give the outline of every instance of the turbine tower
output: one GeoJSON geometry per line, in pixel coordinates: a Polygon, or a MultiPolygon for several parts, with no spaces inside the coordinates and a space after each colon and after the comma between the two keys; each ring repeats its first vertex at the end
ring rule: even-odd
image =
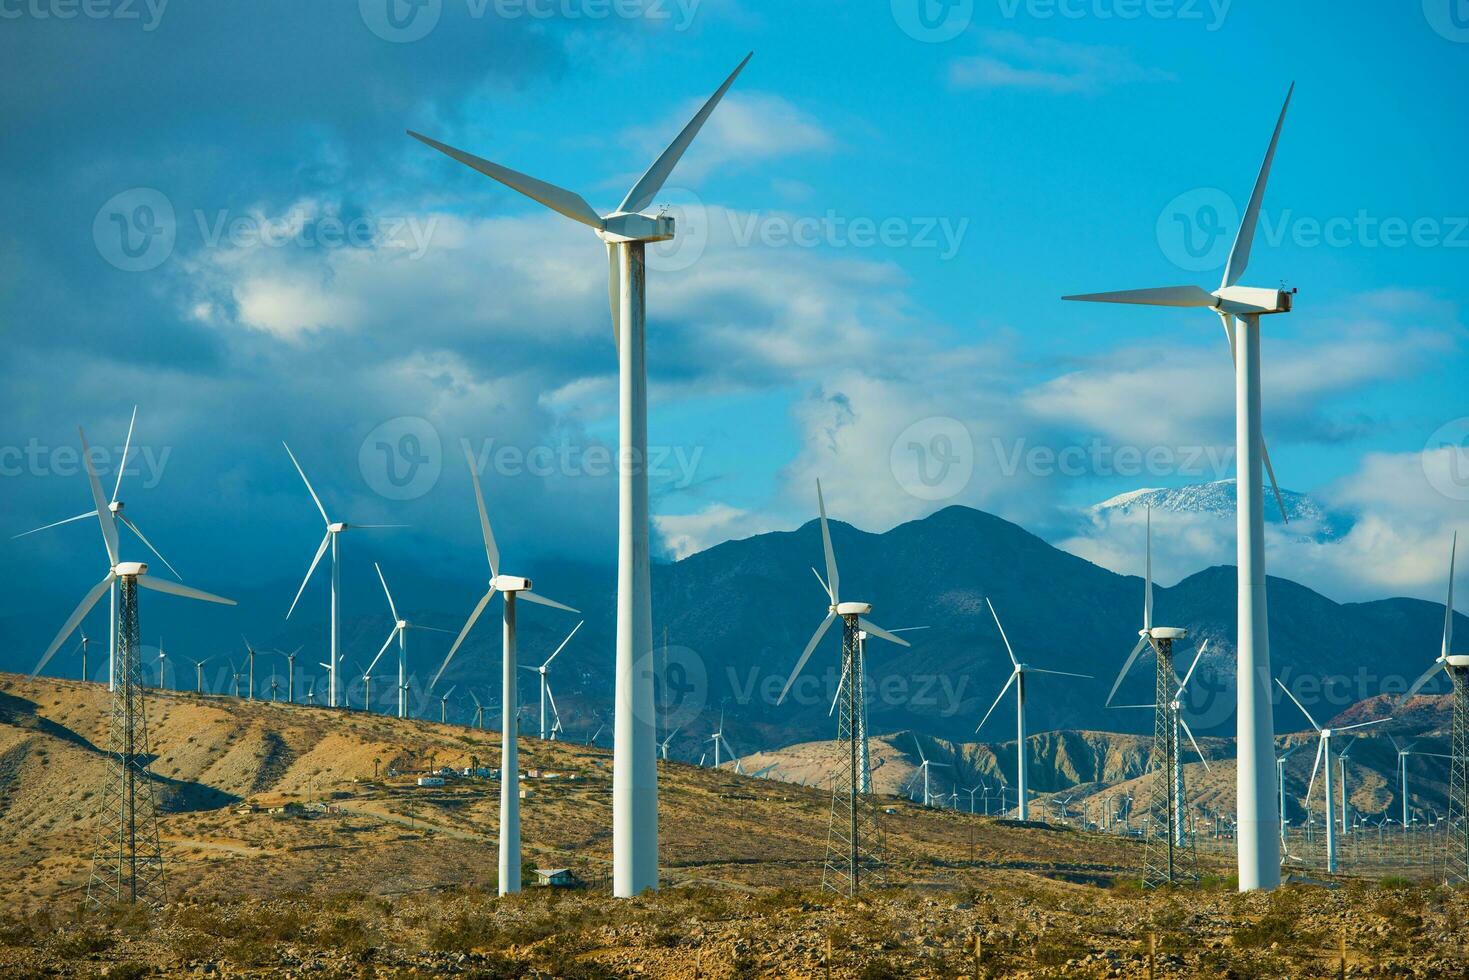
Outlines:
{"type": "Polygon", "coordinates": [[[115,513],[104,501],[85,436],[80,429],[83,458],[109,563],[108,575],[88,591],[43,654],[30,676],[36,676],[87,614],[116,583],[119,594],[117,669],[110,707],[108,774],[100,799],[98,836],[87,892],[88,901],[102,907],[123,901],[162,905],[166,898],[163,864],[158,840],[156,799],[148,766],[151,755],[148,741],[137,600],[139,587],[198,600],[234,605],[233,601],[178,583],[149,576],[146,563],[121,561],[115,513]]]}
{"type": "Polygon", "coordinates": [[[947,763],[936,763],[926,758],[916,733],[911,733],[921,761],[920,770],[922,779],[923,797],[923,805],[927,807],[931,806],[930,781],[930,770],[931,766],[948,767],[947,763]]]}
{"type": "Polygon", "coordinates": [[[202,660],[195,661],[191,659],[196,668],[196,694],[202,694],[203,688],[203,666],[213,657],[207,657],[202,660]]]}
{"type": "Polygon", "coordinates": [[[1380,724],[1391,719],[1386,718],[1344,726],[1334,729],[1321,727],[1288,688],[1277,679],[1276,683],[1304,715],[1318,734],[1318,748],[1305,800],[1309,814],[1309,801],[1317,772],[1325,761],[1324,789],[1327,868],[1328,873],[1336,873],[1338,869],[1337,842],[1337,830],[1334,812],[1331,741],[1334,736],[1349,731],[1380,724]]]}
{"type": "MultiPolygon", "coordinates": [[[[557,732],[554,725],[548,730],[547,723],[547,699],[550,694],[548,671],[550,665],[584,623],[580,620],[567,636],[548,658],[538,667],[523,665],[522,669],[537,673],[539,680],[539,738],[543,741],[557,732]]],[[[554,712],[554,696],[551,697],[554,712]]],[[[559,723],[559,711],[555,717],[559,723]]]]}
{"type": "Polygon", "coordinates": [[[833,774],[833,791],[826,859],[823,872],[823,889],[853,895],[859,891],[863,874],[872,874],[881,861],[882,840],[876,808],[868,793],[866,805],[862,805],[864,779],[860,749],[865,703],[862,681],[864,673],[858,636],[862,631],[905,647],[910,643],[864,619],[873,607],[867,602],[841,601],[839,572],[834,553],[819,480],[817,486],[820,526],[827,576],[821,583],[828,599],[828,613],[814,632],[789,677],[776,703],[781,704],[818,644],[838,617],[843,621],[841,704],[838,714],[837,739],[846,746],[848,761],[833,774]]]}
{"type": "Polygon", "coordinates": [[[289,653],[277,650],[276,653],[286,659],[288,666],[287,691],[287,696],[288,703],[295,704],[294,691],[294,666],[296,657],[304,647],[299,647],[289,653]]]}
{"type": "Polygon", "coordinates": [[[499,895],[518,893],[521,889],[521,852],[518,774],[519,707],[517,685],[516,606],[518,599],[574,613],[575,609],[533,592],[531,579],[500,574],[500,555],[487,514],[473,455],[466,442],[465,451],[475,496],[487,561],[491,575],[488,588],[471,613],[429,686],[432,690],[497,590],[503,595],[502,738],[500,829],[498,872],[499,895]]]}
{"type": "MultiPolygon", "coordinates": [[[[136,404],[133,409],[112,495],[105,507],[113,514],[115,521],[128,528],[169,570],[177,580],[182,578],[161,553],[157,550],[125,512],[125,505],[118,498],[123,477],[126,471],[138,410],[136,404]]],[[[115,670],[117,634],[118,587],[115,582],[110,591],[108,643],[109,660],[108,673],[108,691],[115,690],[115,670]]],[[[94,506],[92,510],[15,535],[14,539],[99,515],[100,508],[94,506]]]]}
{"type": "Polygon", "coordinates": [[[995,621],[1013,668],[1008,678],[991,707],[974,731],[979,732],[1012,685],[1016,686],[1017,722],[1017,820],[1028,820],[1027,734],[1025,715],[1026,676],[1032,673],[1093,679],[1088,675],[1037,668],[1021,663],[1016,657],[992,603],[987,597],[986,603],[995,621]]]}
{"type": "Polygon", "coordinates": [[[1239,286],[1247,266],[1271,167],[1290,100],[1288,92],[1218,289],[1210,292],[1194,285],[1070,296],[1069,300],[1212,309],[1220,316],[1232,349],[1236,378],[1238,604],[1237,695],[1237,842],[1238,885],[1241,891],[1277,888],[1280,882],[1278,826],[1273,775],[1274,747],[1264,549],[1263,482],[1267,473],[1283,516],[1285,512],[1261,432],[1261,316],[1292,311],[1293,290],[1239,286]]]}
{"type": "Polygon", "coordinates": [[[1450,753],[1450,779],[1445,842],[1445,882],[1452,884],[1469,883],[1469,654],[1452,654],[1454,615],[1454,586],[1457,533],[1452,538],[1445,614],[1440,655],[1404,695],[1403,702],[1414,696],[1441,668],[1447,673],[1452,685],[1452,719],[1450,753]]]}
{"type": "Polygon", "coordinates": [[[658,885],[657,778],[649,542],[647,468],[647,379],[645,337],[645,245],[675,238],[674,217],[644,213],[698,132],[749,60],[748,54],[627,194],[614,213],[599,215],[579,194],[517,172],[410,131],[411,136],[562,215],[592,228],[605,244],[609,278],[609,302],[619,363],[619,504],[619,542],[613,798],[613,890],[615,897],[632,897],[658,885]]]}
{"type": "Polygon", "coordinates": [[[328,547],[331,551],[330,628],[330,646],[329,663],[323,665],[329,670],[328,707],[336,707],[339,688],[338,678],[339,652],[340,567],[338,537],[348,529],[374,529],[402,527],[396,524],[353,524],[332,521],[302,468],[288,445],[282,443],[322,517],[327,529],[286,616],[288,620],[328,547]]]}
{"type": "Polygon", "coordinates": [[[398,718],[407,718],[406,641],[407,630],[415,629],[449,634],[453,631],[413,623],[403,618],[398,614],[394,601],[378,563],[374,562],[374,566],[384,590],[390,610],[394,620],[394,626],[369,668],[369,673],[396,638],[398,642],[397,701],[398,718]]]}

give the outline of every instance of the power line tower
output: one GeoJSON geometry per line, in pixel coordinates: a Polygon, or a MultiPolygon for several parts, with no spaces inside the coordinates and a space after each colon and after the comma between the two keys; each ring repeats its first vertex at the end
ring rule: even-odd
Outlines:
{"type": "Polygon", "coordinates": [[[871,795],[864,742],[866,732],[863,675],[863,646],[858,612],[843,613],[842,677],[838,694],[838,742],[843,750],[843,759],[833,773],[833,787],[827,849],[822,882],[823,890],[852,895],[879,882],[884,844],[875,798],[871,795]]]}
{"type": "Polygon", "coordinates": [[[1450,758],[1450,776],[1444,858],[1444,881],[1452,885],[1469,883],[1469,655],[1448,655],[1446,665],[1452,684],[1452,718],[1450,758]]]}
{"type": "Polygon", "coordinates": [[[121,599],[119,612],[116,685],[111,695],[107,780],[100,797],[98,836],[87,893],[87,902],[102,906],[124,901],[159,906],[166,900],[166,887],[157,826],[157,810],[153,780],[147,767],[150,756],[141,667],[136,576],[119,576],[121,599]]]}
{"type": "Polygon", "coordinates": [[[1178,679],[1173,664],[1173,642],[1186,636],[1186,630],[1156,626],[1148,631],[1156,654],[1155,701],[1155,727],[1147,771],[1154,777],[1149,780],[1143,868],[1143,883],[1146,888],[1197,880],[1197,858],[1192,836],[1184,825],[1187,811],[1180,745],[1182,683],[1178,679]]]}

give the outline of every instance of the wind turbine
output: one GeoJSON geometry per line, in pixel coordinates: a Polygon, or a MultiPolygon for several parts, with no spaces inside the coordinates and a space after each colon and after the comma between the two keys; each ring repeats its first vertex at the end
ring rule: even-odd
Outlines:
{"type": "Polygon", "coordinates": [[[328,707],[337,707],[338,693],[340,577],[338,537],[348,529],[373,529],[402,527],[396,524],[351,524],[332,520],[288,444],[282,443],[322,517],[326,528],[323,538],[286,616],[288,620],[328,547],[331,551],[330,623],[330,645],[329,664],[325,664],[329,672],[328,707]]]}
{"type": "MultiPolygon", "coordinates": [[[[90,611],[115,584],[119,583],[124,603],[136,603],[137,587],[193,599],[234,606],[234,601],[179,583],[153,577],[147,574],[147,563],[122,561],[119,552],[119,541],[114,512],[103,500],[101,486],[92,464],[91,455],[84,433],[79,427],[83,457],[109,563],[109,571],[103,579],[89,590],[65,622],[32,671],[31,676],[37,675],[90,611]]],[[[136,615],[135,607],[129,614],[136,615]]]]}
{"type": "Polygon", "coordinates": [[[1238,285],[1246,270],[1271,167],[1293,90],[1293,84],[1281,111],[1229,257],[1220,287],[1211,293],[1196,285],[1067,296],[1069,300],[1210,309],[1219,315],[1232,349],[1236,379],[1237,531],[1238,564],[1237,729],[1238,888],[1242,891],[1279,887],[1278,821],[1272,799],[1274,788],[1270,775],[1274,752],[1264,548],[1263,481],[1267,473],[1283,516],[1285,511],[1261,431],[1261,316],[1292,311],[1294,291],[1238,285]]]}
{"type": "MultiPolygon", "coordinates": [[[[547,659],[538,667],[522,665],[522,669],[536,673],[539,678],[540,698],[539,721],[539,736],[541,740],[546,740],[548,736],[546,707],[548,695],[550,691],[547,673],[551,663],[567,644],[584,623],[580,620],[573,629],[547,659]]],[[[554,725],[549,734],[555,734],[554,725]]],[[[559,723],[559,712],[555,718],[559,723]]],[[[554,712],[554,697],[552,698],[554,712]]]]}
{"type": "Polygon", "coordinates": [[[948,763],[938,763],[932,762],[926,758],[916,734],[912,736],[921,761],[919,769],[922,776],[923,798],[923,804],[926,808],[931,805],[930,783],[930,770],[931,766],[950,767],[948,763]]]}
{"type": "Polygon", "coordinates": [[[1036,668],[1021,663],[1016,657],[992,603],[987,597],[986,602],[998,628],[1013,667],[1005,684],[975,730],[977,734],[1013,684],[1016,688],[1017,720],[1017,772],[1016,789],[1018,798],[1017,820],[1027,820],[1029,815],[1028,798],[1027,757],[1025,711],[1025,691],[1026,675],[1032,673],[1093,679],[1087,675],[1036,668]]]}
{"type": "Polygon", "coordinates": [[[619,543],[614,763],[613,888],[615,897],[632,897],[658,885],[656,722],[652,671],[641,663],[653,651],[649,554],[647,454],[647,379],[645,343],[645,245],[675,238],[675,221],[671,215],[645,213],[694,138],[750,58],[748,54],[627,194],[615,211],[601,216],[579,195],[410,131],[411,136],[562,215],[592,228],[606,246],[610,311],[619,360],[619,459],[631,462],[619,467],[619,543]]]}
{"type": "Polygon", "coordinates": [[[1409,826],[1409,790],[1406,769],[1406,760],[1412,753],[1413,747],[1417,744],[1416,740],[1405,745],[1401,744],[1390,734],[1389,739],[1392,743],[1396,751],[1397,765],[1397,773],[1400,783],[1400,790],[1402,825],[1406,832],[1409,826]]]}
{"type": "Polygon", "coordinates": [[[1287,838],[1287,831],[1288,821],[1286,809],[1285,782],[1284,767],[1286,762],[1290,757],[1300,746],[1298,744],[1289,748],[1276,759],[1277,779],[1277,797],[1279,805],[1280,833],[1283,851],[1287,838]]]}
{"type": "MultiPolygon", "coordinates": [[[[100,511],[105,508],[110,511],[116,521],[126,527],[157,557],[176,579],[181,579],[180,575],[125,513],[125,504],[118,499],[121,483],[126,470],[138,410],[136,404],[133,409],[112,495],[105,505],[97,503],[92,510],[15,535],[16,539],[66,524],[96,516],[100,517],[100,511]]],[[[108,643],[109,651],[108,686],[109,692],[115,688],[115,667],[118,593],[116,583],[110,589],[108,643]]]]}
{"type": "Polygon", "coordinates": [[[295,704],[294,693],[294,667],[295,659],[303,647],[298,647],[293,652],[287,653],[276,649],[276,653],[286,659],[288,666],[287,690],[288,698],[288,703],[295,704]]]}
{"type": "Polygon", "coordinates": [[[682,726],[677,726],[663,739],[659,745],[661,759],[666,762],[668,761],[668,751],[671,742],[682,726]]]}
{"type": "Polygon", "coordinates": [[[246,646],[247,650],[248,678],[248,694],[247,699],[253,702],[255,690],[255,671],[254,671],[256,651],[245,636],[242,635],[242,639],[246,646]]]}
{"type": "Polygon", "coordinates": [[[88,665],[88,655],[89,639],[84,630],[79,630],[80,638],[78,645],[81,655],[81,680],[85,682],[89,680],[88,665]]]}
{"type": "Polygon", "coordinates": [[[735,753],[729,747],[723,733],[724,717],[724,709],[721,708],[719,725],[715,732],[708,736],[707,740],[711,741],[714,758],[714,768],[719,769],[722,764],[721,748],[729,749],[730,755],[734,757],[735,753]]]}
{"type": "Polygon", "coordinates": [[[189,660],[196,666],[196,694],[202,694],[203,686],[203,665],[213,658],[207,657],[202,660],[189,660]]]}
{"type": "MultiPolygon", "coordinates": [[[[487,560],[491,576],[487,590],[474,608],[429,686],[431,691],[497,590],[503,596],[502,667],[502,773],[518,773],[518,742],[520,710],[517,687],[516,604],[519,599],[574,613],[578,610],[533,592],[530,578],[500,574],[500,554],[487,514],[473,454],[466,442],[465,448],[487,560]]],[[[498,862],[498,890],[501,895],[520,892],[521,888],[521,849],[518,787],[513,779],[501,779],[500,836],[498,862]]]]}
{"type": "Polygon", "coordinates": [[[399,718],[407,718],[406,643],[406,634],[409,629],[414,629],[445,633],[453,631],[433,627],[429,627],[409,622],[398,614],[394,601],[378,563],[374,562],[374,566],[384,590],[390,610],[394,620],[394,626],[369,668],[369,672],[396,638],[398,642],[397,710],[399,718]]]}
{"type": "Polygon", "coordinates": [[[312,678],[309,684],[307,695],[307,700],[308,704],[314,706],[316,703],[316,679],[312,678]]]}
{"type": "Polygon", "coordinates": [[[484,706],[479,700],[471,688],[469,694],[475,705],[474,727],[483,730],[483,722],[484,706]]]}
{"type": "Polygon", "coordinates": [[[447,724],[447,701],[457,687],[456,685],[450,688],[447,692],[440,696],[441,706],[441,724],[447,724]]]}
{"type": "Polygon", "coordinates": [[[1457,541],[1457,531],[1452,534],[1445,614],[1440,655],[1403,695],[1398,703],[1403,704],[1413,697],[1442,669],[1453,680],[1452,666],[1464,666],[1465,664],[1453,665],[1450,660],[1453,639],[1454,615],[1454,587],[1457,541]]]}
{"type": "Polygon", "coordinates": [[[1327,871],[1334,874],[1337,870],[1336,828],[1334,815],[1331,740],[1334,735],[1383,723],[1391,719],[1385,718],[1344,726],[1334,729],[1321,727],[1288,688],[1277,679],[1276,683],[1304,715],[1318,734],[1318,748],[1305,800],[1308,804],[1317,772],[1324,758],[1325,764],[1325,782],[1324,787],[1327,860],[1327,871]]]}
{"type": "Polygon", "coordinates": [[[157,686],[159,690],[165,690],[165,669],[166,655],[163,643],[163,639],[160,637],[158,660],[159,677],[157,686]]]}

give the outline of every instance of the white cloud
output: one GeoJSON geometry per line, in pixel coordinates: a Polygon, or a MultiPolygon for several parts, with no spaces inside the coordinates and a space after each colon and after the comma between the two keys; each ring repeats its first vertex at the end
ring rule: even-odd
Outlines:
{"type": "Polygon", "coordinates": [[[1115,85],[1137,81],[1166,81],[1173,77],[1171,73],[1138,65],[1127,51],[1117,48],[1026,36],[1013,32],[989,31],[982,35],[986,52],[952,60],[949,67],[949,84],[959,89],[1008,88],[1027,89],[1061,94],[1076,93],[1094,93],[1115,85]]]}
{"type": "Polygon", "coordinates": [[[768,516],[716,502],[695,513],[680,515],[654,515],[653,524],[666,549],[673,558],[680,559],[726,541],[746,538],[772,530],[789,529],[789,525],[778,525],[768,516]]]}

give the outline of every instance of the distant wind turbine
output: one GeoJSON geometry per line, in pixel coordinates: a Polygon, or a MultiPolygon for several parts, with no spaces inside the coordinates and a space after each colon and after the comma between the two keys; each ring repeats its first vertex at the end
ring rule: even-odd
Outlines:
{"type": "MultiPolygon", "coordinates": [[[[539,738],[545,740],[555,732],[554,724],[549,730],[547,724],[547,698],[550,693],[548,671],[551,663],[581,627],[584,621],[579,621],[545,661],[539,666],[522,665],[522,669],[536,673],[539,679],[540,706],[539,711],[539,738]]],[[[551,697],[554,712],[554,697],[551,697]]],[[[559,713],[556,718],[559,722],[559,713]]]]}

